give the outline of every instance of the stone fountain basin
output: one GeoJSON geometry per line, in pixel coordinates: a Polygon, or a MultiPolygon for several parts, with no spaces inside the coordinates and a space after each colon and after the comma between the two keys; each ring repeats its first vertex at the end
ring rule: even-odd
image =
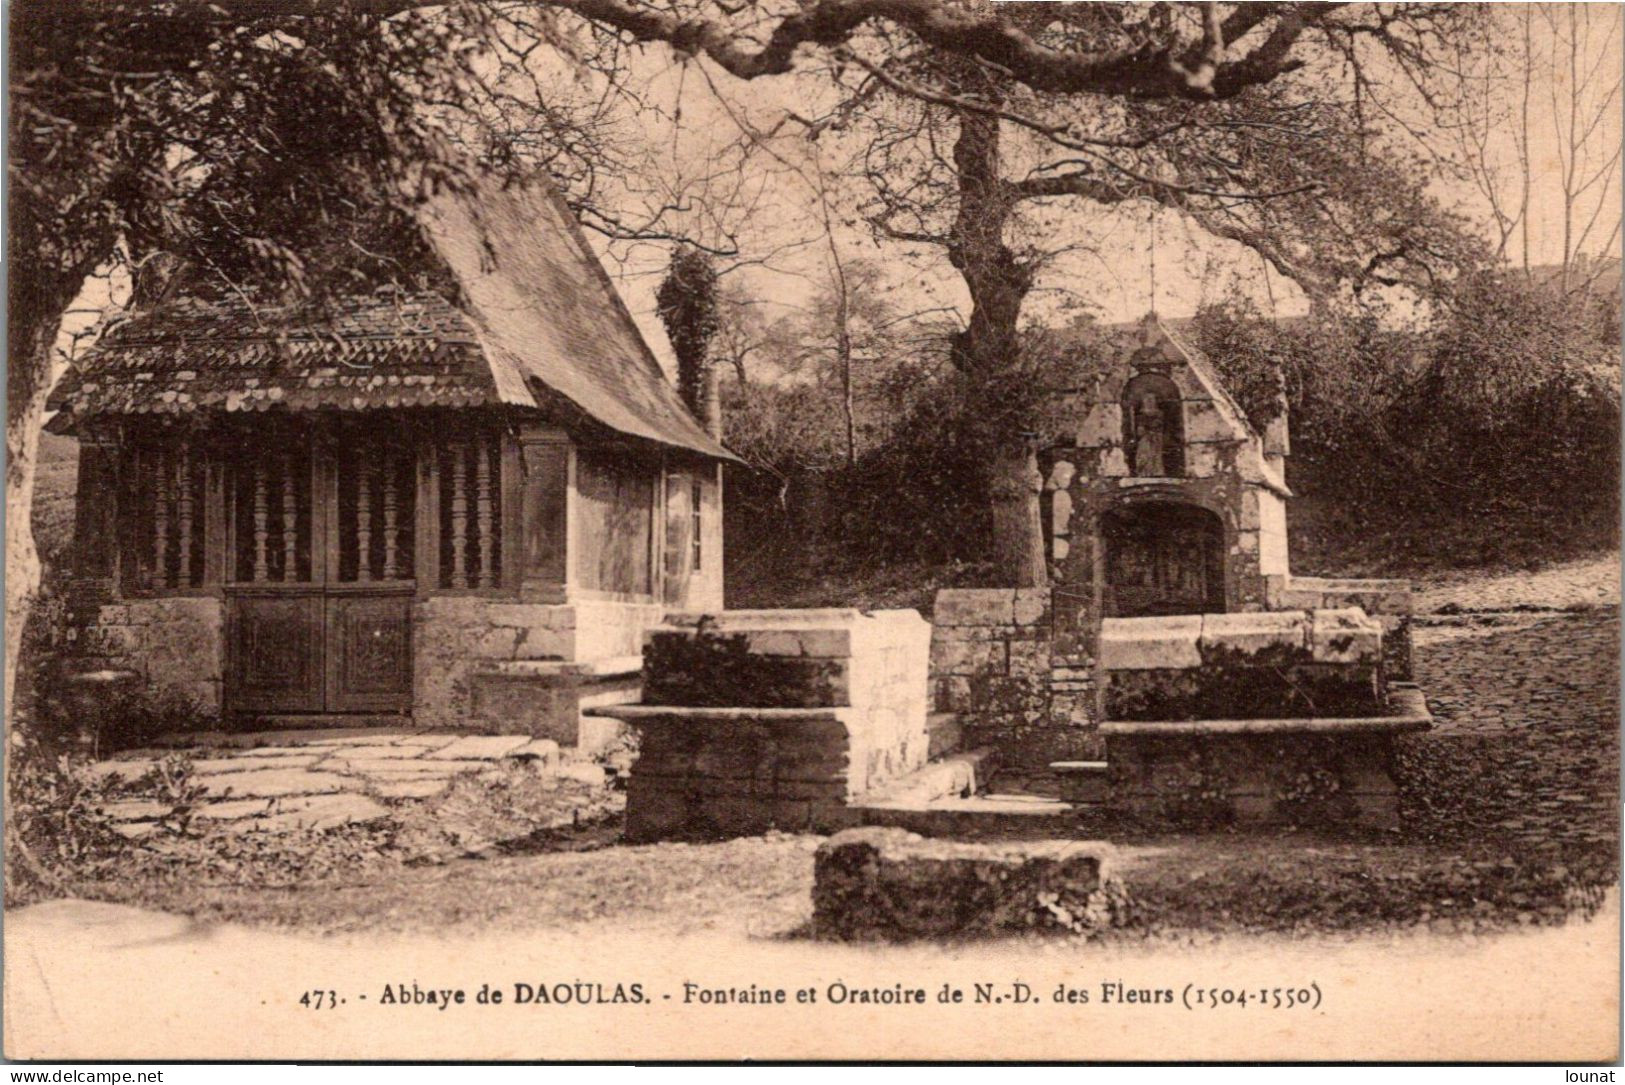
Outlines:
{"type": "Polygon", "coordinates": [[[1115,721],[1100,725],[1107,746],[1107,806],[1142,820],[1171,821],[1202,826],[1232,824],[1350,824],[1392,829],[1398,826],[1398,790],[1394,774],[1394,741],[1400,735],[1428,730],[1433,722],[1420,689],[1395,684],[1387,691],[1387,714],[1361,717],[1325,717],[1115,721]]]}
{"type": "Polygon", "coordinates": [[[1100,663],[1103,673],[1104,719],[1116,722],[1219,721],[1244,719],[1293,720],[1304,718],[1386,718],[1381,624],[1357,608],[1203,614],[1103,620],[1100,637],[1100,663]]]}

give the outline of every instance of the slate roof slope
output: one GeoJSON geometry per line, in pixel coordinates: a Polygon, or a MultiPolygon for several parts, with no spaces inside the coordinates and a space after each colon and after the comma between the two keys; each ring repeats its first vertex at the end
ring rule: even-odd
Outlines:
{"type": "Polygon", "coordinates": [[[417,211],[428,242],[456,279],[467,304],[458,306],[434,294],[353,296],[329,304],[319,319],[289,310],[183,299],[137,314],[113,327],[69,371],[50,396],[54,431],[69,431],[83,418],[99,414],[181,415],[201,410],[350,409],[505,404],[533,408],[553,393],[564,397],[592,419],[620,433],[721,458],[734,458],[692,416],[661,369],[569,212],[548,184],[542,182],[504,189],[492,183],[432,198],[417,211]]]}
{"type": "Polygon", "coordinates": [[[511,367],[571,400],[590,416],[620,432],[724,458],[735,458],[693,418],[649,349],[617,291],[588,246],[572,214],[550,185],[501,186],[488,180],[468,194],[445,193],[422,206],[418,217],[469,299],[473,321],[493,368],[511,367]]]}

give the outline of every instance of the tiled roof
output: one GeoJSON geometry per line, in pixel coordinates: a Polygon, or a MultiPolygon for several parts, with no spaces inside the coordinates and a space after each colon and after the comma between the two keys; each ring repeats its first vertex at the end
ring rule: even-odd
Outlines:
{"type": "Polygon", "coordinates": [[[719,457],[733,458],[693,417],[667,379],[566,207],[546,183],[503,188],[493,182],[462,193],[444,192],[418,209],[419,224],[467,300],[461,307],[433,294],[357,296],[328,304],[320,314],[185,300],[140,313],[111,329],[74,365],[52,393],[53,429],[70,431],[79,420],[97,414],[184,414],[199,410],[350,409],[501,404],[534,407],[558,395],[599,423],[624,434],[719,457]]]}
{"type": "Polygon", "coordinates": [[[50,406],[68,421],[95,414],[183,414],[198,410],[253,411],[279,406],[291,409],[466,406],[498,402],[495,385],[467,317],[440,297],[424,295],[407,298],[384,296],[343,299],[318,318],[288,310],[253,308],[242,302],[207,304],[185,300],[134,316],[105,332],[93,349],[73,366],[51,395],[50,406]]]}

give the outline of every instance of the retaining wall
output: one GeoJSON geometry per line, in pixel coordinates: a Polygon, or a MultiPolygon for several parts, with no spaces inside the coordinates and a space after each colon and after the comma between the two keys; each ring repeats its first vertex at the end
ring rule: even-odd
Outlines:
{"type": "Polygon", "coordinates": [[[1104,751],[1096,729],[1098,714],[1091,626],[1080,627],[1088,636],[1074,636],[1068,645],[1055,644],[1055,622],[1049,589],[944,589],[937,594],[932,628],[931,675],[935,710],[959,715],[966,747],[992,746],[998,751],[1000,771],[1015,776],[1047,774],[1050,761],[1096,759],[1104,751]]]}

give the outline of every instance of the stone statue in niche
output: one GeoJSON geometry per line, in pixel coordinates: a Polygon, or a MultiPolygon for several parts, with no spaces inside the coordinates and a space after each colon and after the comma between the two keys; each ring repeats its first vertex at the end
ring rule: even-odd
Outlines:
{"type": "Polygon", "coordinates": [[[1155,395],[1147,394],[1140,399],[1135,408],[1134,417],[1134,431],[1136,435],[1133,456],[1134,474],[1139,477],[1162,477],[1166,475],[1164,452],[1164,424],[1163,413],[1155,395]]]}
{"type": "Polygon", "coordinates": [[[1182,401],[1180,389],[1166,373],[1149,371],[1134,375],[1123,389],[1121,402],[1124,466],[1133,477],[1146,478],[1180,477],[1184,474],[1183,438],[1184,434],[1182,401]]]}

